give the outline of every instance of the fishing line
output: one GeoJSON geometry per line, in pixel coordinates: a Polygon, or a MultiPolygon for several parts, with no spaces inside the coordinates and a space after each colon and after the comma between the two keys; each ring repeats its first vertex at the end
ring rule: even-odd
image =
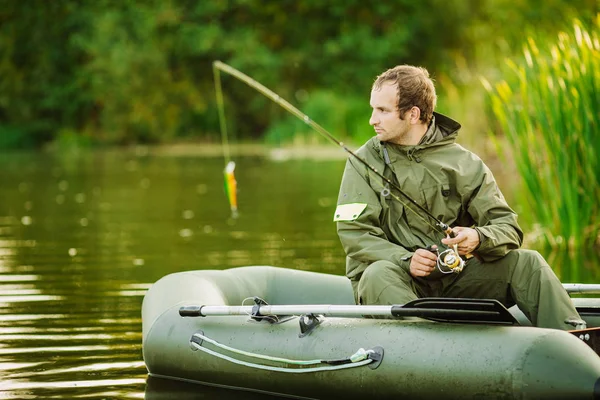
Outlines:
{"type": "MultiPolygon", "coordinates": [[[[409,196],[396,184],[393,181],[386,177],[374,167],[347,147],[344,143],[335,138],[334,136],[295,107],[277,94],[263,85],[238,70],[220,61],[213,61],[213,69],[220,70],[233,76],[255,89],[310,126],[324,137],[336,144],[364,165],[398,192],[414,206],[424,213],[433,221],[435,221],[435,226],[428,223],[429,225],[451,237],[456,236],[449,226],[437,218],[409,196]]],[[[412,207],[408,207],[408,204],[401,200],[396,196],[395,198],[424,220],[424,217],[416,212],[412,207]]]]}
{"type": "Polygon", "coordinates": [[[220,127],[225,164],[224,173],[224,189],[230,205],[231,215],[234,219],[238,217],[237,196],[237,182],[234,175],[235,167],[235,162],[231,160],[229,142],[224,107],[224,103],[219,69],[213,64],[213,73],[215,84],[215,90],[219,119],[219,123],[220,127]]]}
{"type": "Polygon", "coordinates": [[[215,90],[219,119],[219,123],[224,154],[225,164],[232,160],[230,158],[230,153],[226,120],[224,110],[224,103],[219,69],[213,64],[213,73],[215,84],[215,90]]]}

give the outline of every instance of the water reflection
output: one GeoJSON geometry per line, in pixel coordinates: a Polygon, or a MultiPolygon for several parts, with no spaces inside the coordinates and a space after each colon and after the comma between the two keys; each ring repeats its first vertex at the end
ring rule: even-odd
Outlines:
{"type": "MultiPolygon", "coordinates": [[[[148,377],[146,384],[145,397],[146,400],[195,400],[199,399],[208,400],[260,400],[279,399],[283,397],[271,395],[265,393],[261,393],[224,388],[212,386],[208,386],[180,381],[176,381],[152,377],[148,377]]],[[[293,397],[298,399],[300,397],[293,397]]]]}
{"type": "Polygon", "coordinates": [[[546,251],[545,255],[546,259],[563,283],[589,283],[600,282],[600,251],[593,249],[581,249],[573,252],[563,251],[546,251]]]}

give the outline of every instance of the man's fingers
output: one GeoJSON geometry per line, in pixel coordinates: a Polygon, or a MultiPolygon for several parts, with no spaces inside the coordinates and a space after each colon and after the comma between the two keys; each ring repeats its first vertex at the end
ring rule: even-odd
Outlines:
{"type": "Polygon", "coordinates": [[[419,277],[428,276],[435,268],[437,260],[437,254],[432,252],[427,249],[417,249],[413,255],[411,260],[410,271],[411,275],[415,277],[419,277]]]}
{"type": "Polygon", "coordinates": [[[453,245],[457,243],[456,238],[445,238],[441,240],[442,243],[449,246],[453,245]]]}
{"type": "Polygon", "coordinates": [[[433,270],[435,263],[434,265],[426,264],[420,264],[422,265],[417,265],[416,268],[420,270],[427,271],[429,272],[433,270]]]}
{"type": "MultiPolygon", "coordinates": [[[[416,276],[426,276],[430,274],[434,269],[434,266],[419,262],[415,262],[418,260],[413,260],[415,261],[411,266],[410,271],[411,275],[416,276]]],[[[429,262],[429,260],[425,260],[425,261],[429,262]]]]}
{"type": "Polygon", "coordinates": [[[433,244],[434,245],[430,245],[425,248],[427,251],[435,253],[438,247],[437,245],[433,244]]]}
{"type": "Polygon", "coordinates": [[[431,267],[435,266],[436,262],[436,259],[426,258],[417,256],[415,259],[416,265],[421,265],[429,267],[431,267]]]}
{"type": "Polygon", "coordinates": [[[412,272],[411,270],[413,276],[426,276],[430,274],[433,269],[434,268],[428,268],[424,269],[418,268],[413,268],[412,272]]]}
{"type": "Polygon", "coordinates": [[[417,257],[419,259],[424,259],[433,260],[433,261],[437,260],[437,254],[425,249],[420,249],[416,250],[413,256],[413,257],[417,257]]]}
{"type": "Polygon", "coordinates": [[[423,261],[416,262],[413,267],[416,269],[430,272],[431,271],[433,270],[436,264],[436,262],[429,260],[421,260],[423,261]]]}
{"type": "Polygon", "coordinates": [[[454,238],[446,238],[442,239],[442,243],[446,244],[447,245],[452,245],[460,243],[464,241],[467,237],[463,232],[459,232],[454,238]]]}

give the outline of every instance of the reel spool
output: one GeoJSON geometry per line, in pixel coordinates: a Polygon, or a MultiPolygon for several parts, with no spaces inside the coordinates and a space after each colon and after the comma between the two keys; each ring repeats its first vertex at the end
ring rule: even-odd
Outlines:
{"type": "Polygon", "coordinates": [[[454,248],[449,248],[442,252],[438,254],[437,265],[438,270],[444,274],[455,273],[459,273],[463,270],[464,266],[464,261],[459,255],[455,244],[454,248]]]}

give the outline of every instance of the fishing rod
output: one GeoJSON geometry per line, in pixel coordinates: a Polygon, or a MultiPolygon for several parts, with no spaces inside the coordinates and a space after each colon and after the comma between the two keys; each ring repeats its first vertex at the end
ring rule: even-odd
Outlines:
{"type": "MultiPolygon", "coordinates": [[[[421,211],[435,223],[434,227],[439,229],[443,233],[452,238],[456,235],[449,226],[435,216],[429,211],[414,200],[400,188],[400,186],[385,176],[367,161],[348,148],[344,143],[337,139],[325,129],[280,96],[265,86],[240,71],[218,60],[213,62],[213,69],[223,71],[245,83],[273,101],[311,127],[321,135],[341,148],[357,160],[399,193],[415,207],[421,211]]],[[[453,251],[446,251],[439,254],[439,256],[443,256],[443,263],[453,272],[461,272],[463,264],[458,254],[457,245],[454,245],[453,251]]],[[[429,224],[430,223],[411,207],[406,207],[409,209],[429,224]]],[[[405,205],[407,205],[399,197],[393,197],[405,205]]],[[[218,83],[217,92],[221,90],[220,82],[218,83]]],[[[223,113],[220,111],[220,118],[224,119],[223,113]]],[[[391,193],[388,188],[383,188],[389,193],[391,193]]],[[[215,73],[215,80],[219,76],[215,73]]],[[[443,271],[440,267],[440,271],[447,272],[443,271]]]]}

